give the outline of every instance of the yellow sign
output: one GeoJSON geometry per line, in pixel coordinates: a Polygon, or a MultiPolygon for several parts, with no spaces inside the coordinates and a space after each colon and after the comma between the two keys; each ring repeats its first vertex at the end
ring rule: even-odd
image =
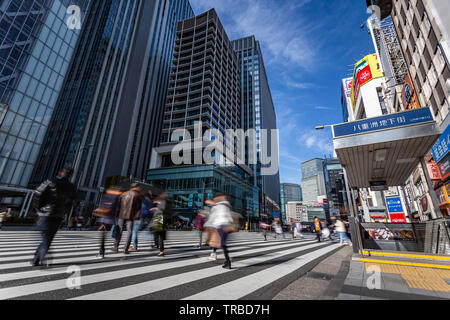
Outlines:
{"type": "Polygon", "coordinates": [[[383,72],[382,74],[380,63],[378,59],[377,54],[372,54],[365,57],[356,64],[354,69],[353,78],[353,86],[351,92],[351,98],[353,109],[355,112],[357,100],[359,96],[360,88],[367,83],[374,79],[379,78],[384,76],[383,72]]]}

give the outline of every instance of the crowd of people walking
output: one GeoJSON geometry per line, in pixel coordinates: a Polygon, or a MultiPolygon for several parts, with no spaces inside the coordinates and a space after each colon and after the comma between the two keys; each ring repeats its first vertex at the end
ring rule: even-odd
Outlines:
{"type": "MultiPolygon", "coordinates": [[[[97,209],[93,211],[100,236],[98,258],[104,260],[106,252],[106,239],[108,234],[115,240],[111,253],[118,254],[123,233],[127,231],[123,249],[125,255],[138,251],[140,233],[146,230],[153,238],[153,243],[151,250],[159,250],[158,257],[165,257],[165,241],[167,237],[167,231],[173,220],[172,202],[167,192],[154,196],[151,190],[144,195],[141,184],[134,183],[128,189],[118,186],[110,187],[102,196],[97,209]]],[[[33,207],[39,217],[36,226],[41,233],[42,238],[31,263],[34,267],[43,264],[52,242],[63,220],[73,208],[73,204],[77,199],[77,187],[70,181],[73,175],[73,168],[64,168],[55,179],[46,181],[37,188],[33,203],[33,207]]],[[[243,217],[233,211],[227,195],[223,193],[218,193],[211,199],[205,201],[205,207],[199,211],[194,221],[194,228],[199,234],[199,242],[197,249],[208,245],[212,250],[209,260],[217,261],[217,252],[220,248],[226,258],[222,268],[231,269],[231,260],[228,248],[228,234],[239,231],[243,217]]],[[[341,244],[351,245],[345,222],[339,217],[330,227],[325,220],[321,220],[316,217],[313,224],[313,231],[316,235],[319,242],[331,239],[331,233],[337,234],[341,244]]],[[[271,225],[261,222],[260,227],[266,240],[270,231],[275,230],[274,237],[286,239],[280,219],[275,219],[271,225]]],[[[303,238],[301,223],[297,222],[287,225],[288,229],[292,234],[292,239],[303,238]]],[[[0,226],[5,217],[7,213],[1,213],[0,218],[0,226]]]]}

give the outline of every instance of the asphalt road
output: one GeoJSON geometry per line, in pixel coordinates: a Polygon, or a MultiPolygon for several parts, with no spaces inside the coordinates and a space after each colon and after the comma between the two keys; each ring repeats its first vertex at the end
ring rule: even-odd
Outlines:
{"type": "Polygon", "coordinates": [[[193,232],[169,232],[166,244],[166,258],[157,257],[158,252],[151,249],[151,239],[147,233],[141,232],[139,252],[128,255],[111,253],[112,239],[108,237],[106,258],[102,260],[96,258],[99,242],[99,232],[59,232],[52,245],[48,261],[49,267],[31,267],[29,263],[40,240],[40,234],[32,231],[0,231],[0,300],[10,299],[27,300],[61,300],[68,299],[91,300],[237,300],[270,300],[290,284],[312,269],[320,262],[341,249],[340,245],[331,242],[317,243],[313,235],[306,235],[304,239],[293,240],[291,235],[277,239],[270,237],[265,242],[262,234],[241,232],[231,235],[229,240],[230,254],[232,258],[232,270],[222,269],[224,258],[220,249],[217,261],[207,260],[212,250],[206,247],[198,249],[198,234],[193,232]]]}

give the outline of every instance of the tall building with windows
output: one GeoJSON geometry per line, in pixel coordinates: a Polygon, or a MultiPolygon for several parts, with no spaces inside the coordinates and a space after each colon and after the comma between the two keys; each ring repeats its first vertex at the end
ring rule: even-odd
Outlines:
{"type": "MultiPolygon", "coordinates": [[[[250,182],[254,172],[246,165],[237,163],[237,158],[231,158],[224,151],[234,149],[228,130],[241,128],[242,114],[240,101],[241,97],[239,78],[239,60],[215,10],[211,9],[205,13],[178,23],[173,64],[170,76],[170,85],[166,103],[160,148],[154,149],[151,166],[147,176],[147,181],[168,191],[172,194],[176,211],[191,219],[195,216],[198,209],[204,207],[204,200],[211,197],[218,192],[226,192],[229,196],[234,210],[241,213],[249,221],[258,218],[258,189],[250,182]],[[178,165],[173,162],[172,151],[181,141],[193,149],[194,153],[187,157],[187,162],[178,165]],[[206,164],[202,156],[204,148],[214,142],[219,141],[224,147],[223,151],[214,153],[212,164],[206,164]],[[197,121],[201,126],[195,127],[197,121]]],[[[236,151],[238,159],[246,156],[236,151]]]]}
{"type": "Polygon", "coordinates": [[[308,204],[316,203],[319,202],[319,197],[326,196],[326,189],[324,171],[324,160],[316,158],[306,162],[302,163],[302,183],[303,201],[308,204]]]}
{"type": "Polygon", "coordinates": [[[90,0],[30,0],[26,1],[10,0],[2,0],[0,6],[0,188],[13,187],[23,188],[27,186],[33,170],[38,154],[56,107],[58,97],[61,92],[65,78],[81,32],[78,27],[78,22],[83,27],[90,0]],[[67,23],[74,13],[82,21],[74,21],[73,25],[67,23]],[[74,5],[75,11],[68,11],[68,7],[74,5]]]}
{"type": "Polygon", "coordinates": [[[193,13],[188,0],[131,1],[94,1],[87,18],[77,51],[62,92],[59,98],[33,177],[33,182],[37,183],[54,175],[61,167],[70,166],[75,167],[75,180],[80,186],[83,192],[82,199],[92,204],[98,196],[99,189],[107,184],[108,178],[130,176],[143,180],[145,176],[145,169],[149,167],[152,147],[156,146],[159,140],[164,101],[167,91],[173,45],[178,21],[190,17],[193,13]]]}
{"type": "Polygon", "coordinates": [[[281,211],[282,221],[286,221],[287,208],[287,204],[290,202],[302,202],[302,191],[301,186],[297,184],[283,183],[280,186],[280,195],[281,207],[281,211]]]}
{"type": "MultiPolygon", "coordinates": [[[[239,59],[240,69],[241,92],[242,128],[245,130],[252,129],[256,129],[256,148],[258,164],[251,166],[254,171],[254,175],[255,185],[261,189],[260,200],[262,204],[261,212],[271,214],[273,210],[278,210],[269,205],[273,202],[280,203],[280,185],[279,172],[275,175],[262,175],[261,170],[262,151],[271,154],[272,150],[263,150],[261,130],[273,130],[277,129],[276,120],[276,115],[262,53],[260,43],[254,36],[244,38],[232,41],[233,47],[239,59]]],[[[267,148],[277,147],[268,144],[267,148]]]]}

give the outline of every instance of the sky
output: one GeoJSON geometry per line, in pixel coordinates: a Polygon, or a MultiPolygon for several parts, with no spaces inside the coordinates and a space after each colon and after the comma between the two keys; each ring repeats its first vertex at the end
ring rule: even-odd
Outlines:
{"type": "Polygon", "coordinates": [[[341,92],[341,79],[352,76],[354,64],[366,55],[375,52],[372,41],[367,29],[361,29],[361,25],[369,18],[364,0],[189,0],[196,16],[214,7],[230,39],[231,40],[253,35],[260,41],[264,61],[275,108],[280,138],[280,182],[301,184],[301,163],[313,159],[333,156],[333,146],[331,128],[320,131],[315,130],[316,126],[342,123],[341,92]]]}

